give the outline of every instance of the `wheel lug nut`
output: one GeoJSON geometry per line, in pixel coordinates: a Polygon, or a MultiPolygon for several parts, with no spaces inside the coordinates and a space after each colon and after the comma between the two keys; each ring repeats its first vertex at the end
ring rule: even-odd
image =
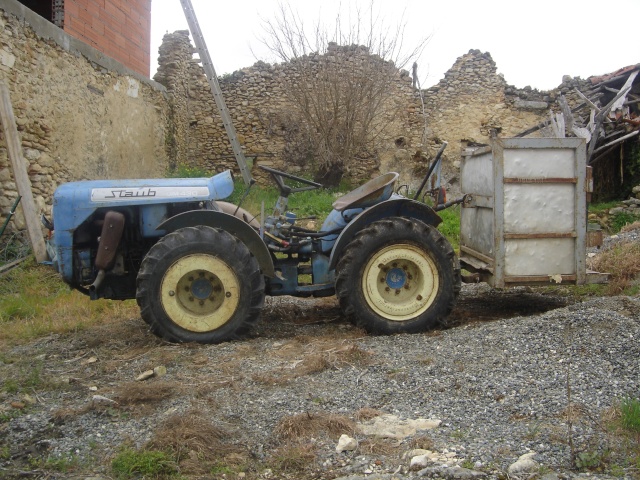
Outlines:
{"type": "Polygon", "coordinates": [[[200,300],[199,303],[200,306],[203,306],[204,304],[204,300],[200,300]]]}
{"type": "Polygon", "coordinates": [[[395,268],[399,265],[397,264],[399,263],[395,262],[391,265],[395,268]]]}
{"type": "Polygon", "coordinates": [[[187,286],[185,286],[184,289],[187,293],[189,291],[189,287],[187,286]]]}
{"type": "Polygon", "coordinates": [[[397,289],[395,291],[395,295],[399,295],[401,292],[401,290],[397,289]]]}
{"type": "Polygon", "coordinates": [[[188,276],[188,281],[192,282],[194,279],[193,275],[192,277],[191,275],[189,278],[188,276]]]}
{"type": "Polygon", "coordinates": [[[189,301],[194,301],[194,297],[190,296],[189,299],[189,301]]]}
{"type": "Polygon", "coordinates": [[[403,288],[407,290],[411,287],[410,286],[407,282],[407,284],[405,284],[403,288]]]}
{"type": "Polygon", "coordinates": [[[417,301],[422,301],[423,297],[420,295],[419,294],[416,298],[417,301]]]}
{"type": "Polygon", "coordinates": [[[172,290],[168,292],[169,296],[175,296],[175,291],[172,290]]]}
{"type": "Polygon", "coordinates": [[[231,292],[226,292],[225,295],[228,299],[229,298],[232,296],[231,292]]]}
{"type": "Polygon", "coordinates": [[[212,297],[209,297],[210,302],[211,301],[215,301],[215,300],[214,296],[210,296],[212,297]]]}
{"type": "Polygon", "coordinates": [[[386,287],[385,290],[385,292],[389,292],[390,291],[390,287],[386,287]]]}
{"type": "Polygon", "coordinates": [[[205,273],[201,271],[201,272],[198,273],[199,277],[204,277],[205,273]]]}

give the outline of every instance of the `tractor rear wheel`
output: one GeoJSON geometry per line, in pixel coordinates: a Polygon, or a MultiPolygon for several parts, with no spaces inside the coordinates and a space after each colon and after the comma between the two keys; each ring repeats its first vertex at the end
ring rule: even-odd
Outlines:
{"type": "Polygon", "coordinates": [[[345,249],[336,268],[336,290],[342,310],[358,325],[371,333],[384,334],[422,332],[443,323],[453,308],[461,287],[460,267],[456,256],[449,242],[433,227],[416,220],[398,217],[391,217],[371,224],[358,233],[345,249]]]}
{"type": "Polygon", "coordinates": [[[141,310],[141,315],[155,334],[172,342],[216,343],[231,340],[246,332],[257,320],[264,302],[264,280],[256,260],[242,242],[225,231],[204,226],[182,228],[165,236],[152,247],[143,261],[137,277],[137,289],[136,298],[141,310]]]}

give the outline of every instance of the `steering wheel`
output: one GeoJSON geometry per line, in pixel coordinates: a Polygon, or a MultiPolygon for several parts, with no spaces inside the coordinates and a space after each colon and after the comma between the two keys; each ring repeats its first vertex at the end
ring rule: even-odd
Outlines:
{"type": "Polygon", "coordinates": [[[271,174],[279,189],[282,196],[288,196],[288,194],[298,192],[312,190],[319,188],[325,188],[322,184],[300,177],[265,166],[259,165],[259,168],[271,174]],[[306,185],[306,187],[292,188],[284,184],[283,176],[284,177],[306,185]]]}

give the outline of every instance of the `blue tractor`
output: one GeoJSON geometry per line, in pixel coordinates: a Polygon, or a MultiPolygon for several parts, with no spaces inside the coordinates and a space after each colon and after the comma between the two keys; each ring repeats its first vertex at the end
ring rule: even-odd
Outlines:
{"type": "Polygon", "coordinates": [[[337,295],[344,314],[369,332],[381,334],[421,332],[445,323],[461,288],[460,266],[453,249],[436,227],[442,221],[434,209],[423,203],[394,193],[398,173],[383,174],[338,199],[318,232],[299,226],[296,215],[287,209],[289,194],[322,187],[317,183],[268,167],[260,167],[272,176],[280,192],[273,213],[258,220],[243,208],[221,201],[233,192],[233,178],[228,170],[210,178],[188,179],[114,180],[72,182],[59,187],[54,194],[53,222],[43,221],[52,232],[48,247],[52,262],[66,283],[94,299],[136,299],[143,319],[155,334],[171,342],[216,343],[233,339],[245,333],[259,318],[265,295],[322,296],[337,295]]]}

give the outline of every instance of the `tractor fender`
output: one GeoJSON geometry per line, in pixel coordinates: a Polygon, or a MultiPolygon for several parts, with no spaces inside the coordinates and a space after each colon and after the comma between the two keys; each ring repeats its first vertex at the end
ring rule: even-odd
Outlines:
{"type": "Polygon", "coordinates": [[[258,232],[248,224],[233,215],[219,211],[205,210],[193,210],[176,215],[162,222],[157,228],[157,230],[164,230],[168,233],[182,228],[202,225],[220,229],[225,231],[236,237],[244,243],[252,254],[257,260],[263,275],[273,278],[276,274],[270,252],[258,232]]]}
{"type": "Polygon", "coordinates": [[[432,226],[437,227],[442,221],[439,215],[429,206],[413,200],[405,198],[395,198],[378,204],[362,212],[348,224],[338,237],[330,255],[329,270],[334,270],[344,248],[348,245],[358,232],[373,222],[390,217],[402,217],[415,219],[432,226]]]}

